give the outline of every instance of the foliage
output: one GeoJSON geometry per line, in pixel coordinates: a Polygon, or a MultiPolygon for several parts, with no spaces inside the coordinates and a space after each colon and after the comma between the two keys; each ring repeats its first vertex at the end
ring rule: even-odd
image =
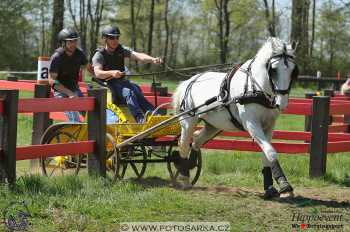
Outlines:
{"type": "MultiPolygon", "coordinates": [[[[189,0],[185,1],[175,0],[155,0],[154,19],[151,56],[166,56],[166,62],[172,67],[185,67],[219,63],[223,60],[221,50],[225,49],[226,62],[241,62],[253,56],[269,34],[266,26],[270,23],[264,14],[266,9],[262,0],[228,1],[229,31],[228,39],[224,38],[228,46],[222,46],[223,41],[219,34],[218,8],[214,0],[189,0]],[[168,11],[164,10],[168,1],[168,11]]],[[[36,56],[43,55],[49,55],[52,26],[53,0],[1,0],[0,5],[0,70],[36,70],[36,56]]],[[[79,1],[65,0],[65,10],[64,25],[74,27],[81,33],[81,46],[85,48],[87,54],[92,53],[95,47],[102,45],[99,41],[100,35],[96,26],[96,9],[98,2],[103,3],[103,9],[101,21],[101,27],[110,24],[117,24],[122,30],[121,43],[141,52],[148,52],[150,12],[151,1],[141,0],[83,0],[79,1]],[[134,20],[131,19],[133,1],[134,20]],[[88,14],[89,3],[92,15],[88,14]]],[[[307,74],[314,74],[317,70],[321,70],[324,76],[334,76],[338,70],[343,76],[348,74],[349,60],[349,22],[350,4],[345,1],[327,0],[329,1],[316,1],[316,30],[313,48],[313,58],[308,62],[310,66],[307,74]]],[[[293,2],[275,1],[276,5],[274,23],[278,37],[288,40],[292,24],[291,11],[293,2]]],[[[148,67],[133,62],[127,65],[132,69],[143,69],[148,67]]],[[[268,6],[272,6],[272,0],[267,0],[268,6]]]]}

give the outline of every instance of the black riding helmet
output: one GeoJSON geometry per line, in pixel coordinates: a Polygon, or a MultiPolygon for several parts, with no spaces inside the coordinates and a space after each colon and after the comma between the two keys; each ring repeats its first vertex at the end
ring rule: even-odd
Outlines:
{"type": "Polygon", "coordinates": [[[107,36],[115,37],[120,36],[121,33],[120,32],[119,28],[116,26],[106,26],[102,31],[102,37],[109,37],[107,36]]]}
{"type": "Polygon", "coordinates": [[[64,41],[71,40],[75,40],[79,39],[79,35],[78,34],[74,29],[70,28],[65,28],[61,30],[58,35],[58,39],[61,44],[64,41]]]}

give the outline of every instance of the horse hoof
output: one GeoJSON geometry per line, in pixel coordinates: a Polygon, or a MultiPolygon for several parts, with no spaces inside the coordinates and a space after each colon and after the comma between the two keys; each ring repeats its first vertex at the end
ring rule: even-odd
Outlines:
{"type": "Polygon", "coordinates": [[[280,196],[279,192],[272,186],[271,186],[266,190],[265,191],[265,192],[263,196],[264,199],[266,200],[278,197],[280,196]]]}
{"type": "Polygon", "coordinates": [[[178,178],[177,179],[177,186],[178,188],[183,190],[187,190],[192,188],[192,183],[191,185],[189,176],[185,176],[180,174],[178,178]]]}
{"type": "Polygon", "coordinates": [[[280,193],[280,198],[285,199],[293,198],[294,197],[294,193],[291,191],[292,192],[288,192],[280,193]]]}

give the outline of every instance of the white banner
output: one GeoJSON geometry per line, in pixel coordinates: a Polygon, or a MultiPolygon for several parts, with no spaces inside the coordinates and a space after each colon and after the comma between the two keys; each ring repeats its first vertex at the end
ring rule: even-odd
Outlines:
{"type": "Polygon", "coordinates": [[[119,229],[120,232],[159,232],[230,232],[230,222],[121,222],[119,229]]]}
{"type": "Polygon", "coordinates": [[[48,80],[49,70],[50,62],[50,58],[48,57],[44,57],[40,56],[39,58],[38,56],[38,65],[37,78],[38,82],[47,82],[48,80]]]}

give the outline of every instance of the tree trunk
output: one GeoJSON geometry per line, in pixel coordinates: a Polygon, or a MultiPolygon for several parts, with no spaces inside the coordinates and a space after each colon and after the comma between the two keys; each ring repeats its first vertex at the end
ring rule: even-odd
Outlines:
{"type": "MultiPolygon", "coordinates": [[[[131,24],[131,43],[132,49],[137,50],[136,32],[136,21],[137,21],[135,17],[135,2],[134,0],[130,0],[130,6],[131,24]]],[[[138,63],[136,59],[135,62],[135,68],[138,72],[138,63]]]]}
{"type": "Polygon", "coordinates": [[[230,14],[228,10],[228,4],[229,0],[224,0],[223,9],[224,22],[225,28],[224,36],[223,49],[224,52],[223,57],[222,63],[226,63],[226,61],[227,55],[229,51],[228,50],[228,46],[230,31],[230,14]]]}
{"type": "Polygon", "coordinates": [[[87,12],[89,16],[90,22],[90,56],[93,55],[97,47],[98,38],[99,34],[100,23],[102,18],[102,14],[104,9],[104,0],[97,0],[96,3],[94,13],[92,7],[91,0],[88,0],[87,7],[87,12]]]}
{"type": "Polygon", "coordinates": [[[228,4],[229,0],[215,0],[215,2],[217,9],[218,13],[217,15],[219,31],[218,34],[220,50],[220,63],[225,63],[228,51],[228,43],[230,31],[230,20],[229,16],[230,14],[228,10],[228,4]]]}
{"type": "Polygon", "coordinates": [[[152,52],[152,48],[153,34],[154,18],[154,10],[155,0],[151,0],[151,5],[149,19],[149,25],[148,42],[148,54],[151,54],[152,52]]]}
{"type": "Polygon", "coordinates": [[[46,54],[47,50],[46,49],[46,44],[45,27],[45,8],[43,2],[41,2],[40,12],[41,20],[41,43],[40,56],[45,56],[49,54],[46,54]]]}
{"type": "MultiPolygon", "coordinates": [[[[151,0],[151,5],[149,19],[149,23],[148,40],[148,54],[150,55],[152,54],[152,50],[153,34],[154,18],[154,10],[155,0],[151,0]]],[[[147,64],[146,67],[148,69],[150,69],[150,64],[147,64]]]]}
{"type": "Polygon", "coordinates": [[[264,0],[265,11],[265,15],[267,24],[267,28],[270,36],[274,37],[276,36],[275,27],[274,5],[274,1],[273,0],[272,9],[272,17],[271,19],[269,6],[267,0],[264,0]]]}
{"type": "Polygon", "coordinates": [[[64,17],[64,0],[54,0],[53,5],[53,12],[52,25],[51,44],[51,53],[55,52],[54,51],[58,46],[58,41],[57,37],[59,32],[63,29],[64,17]]]}
{"type": "Polygon", "coordinates": [[[310,0],[293,0],[292,13],[292,22],[291,39],[299,42],[297,50],[297,61],[302,72],[307,73],[309,69],[309,54],[308,19],[308,15],[310,3],[310,0]]]}
{"type": "Polygon", "coordinates": [[[315,25],[316,9],[316,0],[313,0],[313,4],[312,19],[312,32],[310,46],[310,58],[313,58],[313,50],[314,46],[315,34],[315,25]]]}
{"type": "MultiPolygon", "coordinates": [[[[164,64],[168,61],[167,60],[168,50],[169,36],[169,32],[168,15],[168,4],[169,0],[165,0],[164,18],[165,30],[166,33],[164,49],[163,58],[164,64]]],[[[164,69],[165,69],[165,65],[164,65],[164,69]]]]}

